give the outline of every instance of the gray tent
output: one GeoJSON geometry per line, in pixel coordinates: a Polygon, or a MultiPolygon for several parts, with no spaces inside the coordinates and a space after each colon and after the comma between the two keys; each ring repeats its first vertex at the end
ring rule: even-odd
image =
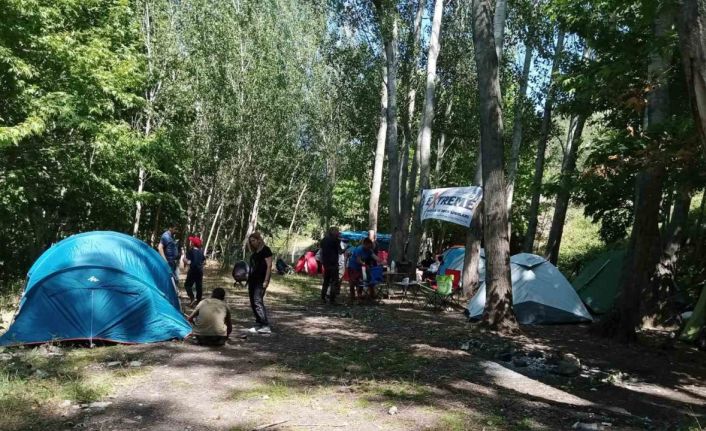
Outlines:
{"type": "MultiPolygon", "coordinates": [[[[590,322],[592,318],[574,289],[559,270],[544,258],[532,254],[522,253],[511,257],[511,270],[513,298],[513,308],[519,323],[524,324],[544,324],[590,322]]],[[[468,310],[470,318],[480,318],[485,307],[486,293],[485,281],[469,303],[468,310]]]]}

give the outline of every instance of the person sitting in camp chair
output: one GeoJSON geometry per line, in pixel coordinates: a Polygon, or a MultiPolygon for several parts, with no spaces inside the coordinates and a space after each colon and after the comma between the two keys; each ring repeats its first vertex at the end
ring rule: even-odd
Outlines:
{"type": "Polygon", "coordinates": [[[225,302],[225,290],[221,288],[215,288],[212,293],[210,298],[201,301],[188,318],[188,320],[193,326],[192,335],[196,336],[197,344],[213,346],[220,346],[224,345],[232,331],[232,327],[230,310],[225,302]]]}

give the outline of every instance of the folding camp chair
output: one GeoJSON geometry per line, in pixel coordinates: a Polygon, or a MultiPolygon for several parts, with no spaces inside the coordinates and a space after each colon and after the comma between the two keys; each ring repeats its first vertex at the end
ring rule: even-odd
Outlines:
{"type": "Polygon", "coordinates": [[[437,284],[435,289],[432,287],[422,287],[421,290],[427,301],[426,305],[430,305],[435,309],[444,309],[448,308],[452,299],[453,292],[453,277],[446,275],[437,275],[436,280],[437,284]]]}
{"type": "Polygon", "coordinates": [[[452,277],[452,289],[453,289],[450,300],[455,305],[460,305],[460,297],[462,289],[461,282],[461,271],[457,270],[447,269],[446,268],[445,275],[452,277]]]}

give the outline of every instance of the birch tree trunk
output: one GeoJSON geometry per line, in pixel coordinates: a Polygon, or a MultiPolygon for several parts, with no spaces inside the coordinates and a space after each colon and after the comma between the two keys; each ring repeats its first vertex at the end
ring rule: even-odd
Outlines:
{"type": "Polygon", "coordinates": [[[138,172],[138,186],[137,191],[136,210],[134,219],[133,232],[133,236],[138,237],[142,208],[141,195],[144,189],[146,178],[146,170],[141,165],[138,172]]]}
{"type": "Polygon", "coordinates": [[[416,263],[419,255],[419,247],[422,229],[421,214],[418,208],[421,200],[421,190],[429,188],[430,184],[430,153],[432,130],[434,115],[434,103],[436,83],[436,75],[437,61],[440,49],[440,32],[443,13],[443,0],[435,0],[434,13],[433,17],[427,64],[427,72],[425,96],[425,101],[421,125],[418,137],[418,143],[420,174],[420,193],[415,193],[414,204],[415,215],[412,226],[412,233],[407,255],[407,261],[416,263]]]}
{"type": "Polygon", "coordinates": [[[573,177],[576,167],[576,160],[583,130],[586,120],[586,115],[581,114],[571,118],[569,130],[566,143],[566,148],[561,170],[559,188],[554,207],[554,213],[546,248],[546,255],[548,260],[555,265],[557,264],[566,216],[568,209],[573,183],[573,177]]]}
{"type": "Polygon", "coordinates": [[[514,109],[512,144],[508,172],[507,202],[508,214],[511,214],[514,194],[514,185],[516,180],[519,163],[519,157],[523,135],[523,111],[527,90],[533,52],[529,44],[526,44],[523,66],[518,97],[514,109]]]}
{"type": "Polygon", "coordinates": [[[486,254],[486,304],[482,322],[491,329],[503,332],[513,331],[518,327],[512,307],[512,291],[510,273],[510,260],[504,170],[504,151],[502,139],[503,130],[498,58],[493,37],[492,4],[490,0],[472,0],[473,37],[480,104],[481,145],[484,197],[483,226],[486,254]]]}
{"type": "Polygon", "coordinates": [[[494,29],[494,34],[495,48],[499,67],[502,63],[503,53],[503,48],[505,25],[507,14],[507,0],[496,0],[493,25],[494,29]]]}
{"type": "Polygon", "coordinates": [[[528,219],[528,227],[525,238],[523,247],[525,252],[532,253],[534,249],[534,242],[537,230],[542,181],[544,170],[545,154],[548,141],[550,137],[553,105],[555,93],[555,75],[557,73],[564,44],[564,32],[560,30],[555,51],[551,71],[550,81],[544,108],[540,135],[535,162],[535,170],[531,190],[531,200],[528,219]]]}
{"type": "Polygon", "coordinates": [[[245,256],[249,236],[256,231],[258,220],[258,214],[262,190],[262,183],[264,182],[264,178],[260,178],[257,183],[256,189],[256,193],[248,223],[246,231],[243,240],[242,244],[243,256],[245,256]]]}
{"type": "Polygon", "coordinates": [[[291,238],[293,231],[296,218],[301,203],[306,192],[308,187],[308,183],[305,183],[300,192],[297,200],[295,206],[290,224],[287,233],[285,240],[285,245],[284,250],[287,251],[289,247],[289,242],[291,238]]]}
{"type": "Polygon", "coordinates": [[[369,202],[369,229],[373,230],[377,232],[379,208],[379,202],[383,173],[383,167],[385,155],[385,145],[387,129],[387,70],[386,65],[383,68],[383,76],[381,90],[381,101],[379,119],[380,122],[377,135],[377,141],[374,164],[372,187],[369,202]]]}
{"type": "Polygon", "coordinates": [[[408,86],[406,115],[403,121],[403,129],[405,137],[405,147],[403,155],[404,162],[401,167],[400,193],[401,229],[405,236],[409,231],[410,220],[413,210],[413,202],[416,191],[419,166],[419,156],[418,141],[412,138],[413,134],[413,125],[416,112],[416,88],[414,77],[419,58],[421,39],[421,25],[424,9],[424,0],[418,0],[417,9],[413,26],[413,30],[410,34],[409,43],[411,50],[405,69],[405,79],[408,86]],[[411,169],[407,168],[410,150],[413,155],[411,169]]]}
{"type": "Polygon", "coordinates": [[[387,132],[386,150],[389,168],[389,211],[392,240],[390,250],[390,256],[392,260],[400,261],[404,247],[404,233],[401,229],[400,217],[399,174],[397,119],[397,104],[396,100],[397,90],[396,86],[397,74],[397,44],[398,26],[396,12],[393,6],[390,10],[392,26],[389,36],[385,42],[385,48],[387,63],[387,88],[388,98],[387,121],[388,125],[387,132]]]}

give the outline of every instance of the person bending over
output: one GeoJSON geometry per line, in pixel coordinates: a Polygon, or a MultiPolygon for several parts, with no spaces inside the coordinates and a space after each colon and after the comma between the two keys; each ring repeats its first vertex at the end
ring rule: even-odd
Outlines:
{"type": "Polygon", "coordinates": [[[210,297],[200,302],[188,318],[188,321],[193,325],[192,334],[196,337],[198,344],[214,346],[223,346],[232,331],[232,327],[230,310],[225,302],[225,290],[221,288],[215,288],[210,297]]]}
{"type": "Polygon", "coordinates": [[[362,244],[352,250],[348,263],[348,268],[350,295],[349,297],[352,304],[355,301],[357,292],[358,300],[362,299],[362,288],[361,284],[362,280],[362,268],[370,258],[371,259],[379,263],[379,259],[373,251],[373,243],[371,239],[365,238],[362,242],[362,244]]]}

